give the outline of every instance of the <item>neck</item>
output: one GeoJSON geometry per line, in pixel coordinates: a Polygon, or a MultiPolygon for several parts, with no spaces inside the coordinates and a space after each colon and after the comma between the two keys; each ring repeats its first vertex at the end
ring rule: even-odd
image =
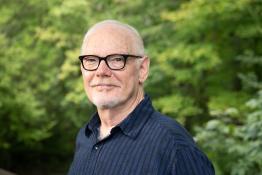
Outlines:
{"type": "Polygon", "coordinates": [[[127,117],[129,113],[131,113],[139,103],[143,100],[144,96],[143,90],[142,89],[133,97],[129,99],[124,103],[120,105],[113,108],[99,109],[98,110],[97,108],[101,123],[100,130],[100,134],[104,134],[105,135],[109,134],[111,129],[115,126],[117,125],[127,117]]]}

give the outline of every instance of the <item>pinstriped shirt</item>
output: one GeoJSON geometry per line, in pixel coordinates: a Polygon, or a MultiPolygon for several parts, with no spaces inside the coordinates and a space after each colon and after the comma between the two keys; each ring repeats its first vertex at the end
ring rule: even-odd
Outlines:
{"type": "Polygon", "coordinates": [[[154,110],[150,99],[147,95],[140,103],[123,121],[112,129],[110,135],[100,141],[98,138],[98,129],[100,125],[100,120],[97,113],[93,116],[89,123],[82,127],[77,135],[75,155],[69,171],[67,175],[214,175],[215,173],[212,164],[208,159],[205,154],[198,149],[192,138],[184,128],[174,120],[154,110]]]}

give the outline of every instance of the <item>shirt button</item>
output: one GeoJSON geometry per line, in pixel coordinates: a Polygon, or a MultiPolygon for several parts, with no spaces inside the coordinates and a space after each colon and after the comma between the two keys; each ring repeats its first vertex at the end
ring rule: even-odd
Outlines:
{"type": "Polygon", "coordinates": [[[95,146],[95,150],[98,150],[98,146],[95,146]]]}

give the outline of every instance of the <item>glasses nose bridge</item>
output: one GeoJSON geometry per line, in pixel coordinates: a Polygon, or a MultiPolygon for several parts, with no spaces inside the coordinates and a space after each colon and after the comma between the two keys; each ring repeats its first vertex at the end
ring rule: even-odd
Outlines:
{"type": "Polygon", "coordinates": [[[109,69],[111,69],[107,61],[107,56],[105,57],[98,57],[99,59],[99,63],[97,67],[97,69],[98,69],[101,63],[101,61],[104,61],[109,69]]]}

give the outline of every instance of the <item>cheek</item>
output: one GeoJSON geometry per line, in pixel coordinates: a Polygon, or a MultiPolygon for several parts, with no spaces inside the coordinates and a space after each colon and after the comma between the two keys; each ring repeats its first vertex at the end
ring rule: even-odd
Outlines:
{"type": "Polygon", "coordinates": [[[83,84],[85,92],[88,98],[88,99],[92,101],[92,94],[91,96],[92,92],[92,88],[90,88],[90,76],[86,76],[83,74],[82,76],[83,80],[83,84]]]}
{"type": "Polygon", "coordinates": [[[129,72],[125,77],[124,81],[122,81],[122,83],[124,86],[124,90],[133,90],[139,83],[139,77],[137,72],[129,72]]]}
{"type": "Polygon", "coordinates": [[[82,72],[82,76],[85,90],[86,89],[89,88],[90,80],[91,80],[91,76],[87,75],[87,74],[82,72]]]}
{"type": "Polygon", "coordinates": [[[91,77],[92,79],[93,73],[92,71],[88,71],[84,70],[81,66],[81,70],[82,76],[85,82],[86,81],[90,81],[91,77]]]}

